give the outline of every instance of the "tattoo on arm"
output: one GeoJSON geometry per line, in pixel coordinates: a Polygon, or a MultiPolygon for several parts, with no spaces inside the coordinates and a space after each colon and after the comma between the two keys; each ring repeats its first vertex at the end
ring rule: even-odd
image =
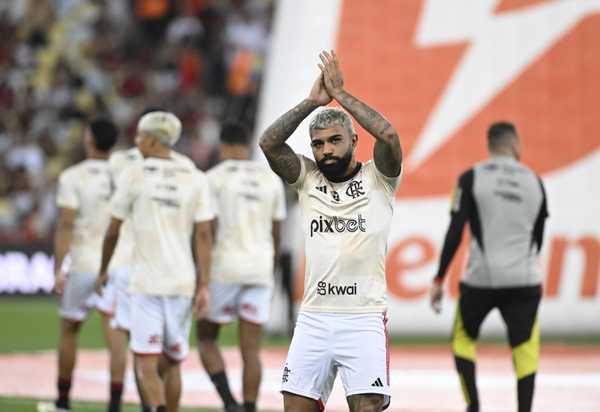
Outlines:
{"type": "Polygon", "coordinates": [[[295,182],[298,178],[300,173],[300,161],[289,145],[285,143],[299,125],[318,105],[310,100],[305,100],[276,120],[263,134],[260,139],[259,144],[267,159],[273,171],[283,178],[286,182],[291,183],[295,182]]]}
{"type": "Polygon", "coordinates": [[[336,96],[336,100],[353,116],[362,127],[375,137],[377,141],[374,147],[374,159],[377,167],[385,176],[394,177],[399,175],[401,169],[402,159],[402,152],[398,134],[394,128],[385,117],[358,99],[347,92],[344,91],[336,96]]]}

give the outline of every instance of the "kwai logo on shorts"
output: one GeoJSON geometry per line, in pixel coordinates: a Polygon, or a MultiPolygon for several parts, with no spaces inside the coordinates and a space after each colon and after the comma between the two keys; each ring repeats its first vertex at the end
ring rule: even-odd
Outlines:
{"type": "Polygon", "coordinates": [[[366,219],[364,219],[360,213],[356,219],[349,218],[331,217],[327,217],[319,216],[318,219],[312,219],[310,223],[310,236],[313,237],[314,233],[330,233],[355,232],[359,230],[362,232],[366,232],[366,219]]]}
{"type": "Polygon", "coordinates": [[[317,293],[322,296],[328,295],[341,296],[346,295],[350,296],[357,295],[357,284],[356,282],[351,285],[335,285],[328,282],[322,281],[317,282],[317,293]]]}

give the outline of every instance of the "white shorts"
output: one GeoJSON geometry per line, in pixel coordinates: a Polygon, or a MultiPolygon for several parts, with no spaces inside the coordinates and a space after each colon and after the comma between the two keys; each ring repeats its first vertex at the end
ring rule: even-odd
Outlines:
{"type": "Polygon", "coordinates": [[[97,274],[89,274],[75,273],[71,272],[67,276],[65,288],[60,300],[59,314],[61,318],[79,322],[85,320],[91,310],[96,309],[108,315],[112,315],[113,311],[115,290],[111,280],[112,276],[109,276],[109,280],[103,291],[102,297],[95,293],[94,288],[97,274]]]}
{"type": "Polygon", "coordinates": [[[108,280],[102,291],[102,295],[98,296],[95,308],[99,311],[112,317],[115,311],[116,299],[116,287],[115,282],[114,273],[110,272],[108,280]]]}
{"type": "Polygon", "coordinates": [[[120,268],[111,275],[114,277],[114,286],[116,298],[115,299],[115,308],[113,317],[111,320],[111,328],[118,329],[129,331],[131,323],[131,316],[130,293],[128,292],[129,280],[129,268],[120,268]]]}
{"type": "Polygon", "coordinates": [[[335,378],[339,370],[346,397],[361,394],[384,394],[384,409],[388,407],[390,402],[389,361],[389,347],[385,314],[378,313],[356,314],[332,313],[320,313],[303,311],[299,313],[287,359],[283,369],[281,391],[315,399],[323,410],[332,389],[335,378]]]}
{"type": "Polygon", "coordinates": [[[137,294],[131,294],[131,311],[130,348],[135,355],[157,355],[162,353],[173,361],[182,362],[189,352],[189,338],[192,316],[192,298],[181,296],[157,296],[137,294]]]}
{"type": "Polygon", "coordinates": [[[231,322],[234,318],[238,317],[244,320],[257,324],[263,324],[269,320],[272,292],[272,287],[259,285],[247,285],[231,284],[211,281],[209,285],[210,303],[206,319],[211,322],[223,324],[231,322]]]}

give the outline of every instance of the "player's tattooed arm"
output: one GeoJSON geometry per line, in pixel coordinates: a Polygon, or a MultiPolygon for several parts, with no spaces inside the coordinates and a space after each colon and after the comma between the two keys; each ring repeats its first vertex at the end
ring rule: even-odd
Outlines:
{"type": "Polygon", "coordinates": [[[319,66],[324,76],[324,83],[330,95],[346,110],[350,113],[363,128],[376,138],[376,142],[374,146],[374,158],[377,168],[385,175],[391,177],[398,176],[401,170],[402,158],[402,152],[398,134],[395,129],[385,117],[363,102],[349,93],[344,88],[344,81],[337,57],[333,51],[329,53],[325,51],[320,54],[321,63],[319,66]]]}
{"type": "Polygon", "coordinates": [[[281,177],[288,183],[294,183],[298,178],[300,174],[300,161],[289,145],[285,143],[286,141],[306,117],[313,111],[320,106],[327,104],[332,100],[325,88],[321,74],[314,83],[309,96],[296,106],[280,117],[270,126],[266,129],[259,141],[259,146],[264,153],[273,171],[281,177]]]}

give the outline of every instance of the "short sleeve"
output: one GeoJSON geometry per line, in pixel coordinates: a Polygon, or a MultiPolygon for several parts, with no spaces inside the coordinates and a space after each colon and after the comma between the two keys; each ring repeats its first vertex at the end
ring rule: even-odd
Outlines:
{"type": "Polygon", "coordinates": [[[386,192],[392,198],[394,194],[399,186],[403,171],[402,167],[398,176],[392,177],[387,176],[382,173],[377,167],[374,161],[370,162],[374,171],[375,178],[379,186],[383,187],[386,192]]]}
{"type": "Polygon", "coordinates": [[[67,170],[60,175],[58,185],[56,200],[58,207],[65,208],[78,209],[80,205],[80,200],[77,188],[76,180],[72,173],[72,170],[67,170]]]}
{"type": "Polygon", "coordinates": [[[300,162],[300,173],[297,180],[289,184],[294,188],[299,191],[301,190],[304,184],[308,171],[315,168],[316,164],[311,160],[302,155],[297,155],[300,162]]]}
{"type": "Polygon", "coordinates": [[[197,184],[196,197],[196,206],[194,212],[194,221],[197,222],[209,221],[215,218],[213,207],[211,200],[211,193],[210,184],[207,177],[203,174],[198,173],[198,177],[196,180],[197,184]]]}
{"type": "Polygon", "coordinates": [[[215,206],[219,204],[219,200],[218,196],[220,184],[219,180],[219,176],[215,168],[206,172],[206,178],[208,186],[209,195],[209,199],[214,215],[218,217],[218,208],[215,206]]]}
{"type": "Polygon", "coordinates": [[[121,172],[117,180],[116,190],[111,200],[111,215],[121,220],[125,220],[131,212],[133,203],[136,197],[136,186],[134,180],[135,167],[131,167],[121,172]]]}
{"type": "Polygon", "coordinates": [[[281,180],[278,177],[274,178],[275,186],[275,204],[273,210],[273,214],[272,219],[278,221],[284,220],[286,216],[286,211],[285,192],[283,184],[281,180]]]}

